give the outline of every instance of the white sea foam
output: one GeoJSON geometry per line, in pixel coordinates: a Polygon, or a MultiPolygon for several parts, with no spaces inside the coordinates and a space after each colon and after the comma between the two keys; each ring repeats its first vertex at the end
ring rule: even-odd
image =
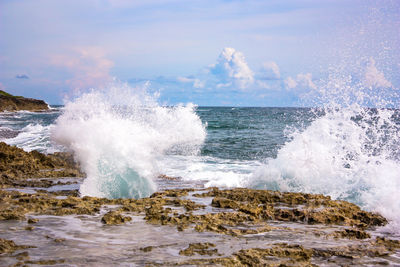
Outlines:
{"type": "Polygon", "coordinates": [[[207,156],[188,156],[170,155],[163,158],[159,165],[161,172],[164,172],[171,176],[180,177],[186,181],[202,181],[205,187],[215,186],[222,187],[242,187],[246,185],[246,181],[250,178],[254,170],[262,164],[260,162],[252,160],[238,160],[224,159],[207,156]]]}
{"type": "Polygon", "coordinates": [[[194,112],[195,106],[190,104],[185,106],[165,107],[158,105],[155,98],[146,93],[146,88],[131,88],[126,85],[112,86],[106,90],[89,92],[66,104],[63,114],[57,119],[56,124],[52,132],[52,139],[72,150],[76,156],[87,176],[80,189],[81,195],[86,195],[113,198],[122,197],[133,197],[137,198],[147,196],[157,188],[152,180],[158,173],[158,163],[167,152],[178,154],[192,155],[198,153],[206,137],[205,128],[200,119],[194,112]]]}
{"type": "Polygon", "coordinates": [[[19,147],[29,152],[29,151],[36,150],[47,153],[52,153],[63,150],[63,147],[52,144],[49,137],[52,126],[50,125],[45,126],[40,124],[32,123],[26,126],[20,130],[19,130],[17,135],[13,138],[9,138],[2,140],[10,145],[14,145],[19,147]]]}
{"type": "Polygon", "coordinates": [[[356,203],[369,210],[379,212],[391,221],[392,229],[400,230],[400,199],[397,195],[400,191],[400,135],[399,114],[398,110],[382,108],[382,105],[398,106],[398,103],[390,103],[390,99],[382,99],[376,95],[370,95],[370,88],[365,88],[358,84],[354,85],[350,79],[346,81],[340,80],[330,81],[320,87],[320,97],[326,100],[323,110],[324,114],[313,121],[309,127],[302,131],[294,130],[290,135],[290,140],[279,150],[276,159],[267,159],[265,165],[257,170],[250,181],[250,186],[258,188],[264,188],[287,191],[295,191],[327,194],[336,199],[343,199],[356,203]],[[381,108],[376,109],[366,108],[358,103],[369,103],[381,108]],[[334,84],[335,88],[327,88],[334,84]]]}

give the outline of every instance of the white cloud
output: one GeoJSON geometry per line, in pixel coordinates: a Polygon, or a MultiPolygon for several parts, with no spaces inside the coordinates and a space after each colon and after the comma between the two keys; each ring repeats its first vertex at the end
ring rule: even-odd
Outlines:
{"type": "Polygon", "coordinates": [[[82,47],[73,49],[70,53],[51,56],[51,64],[65,68],[74,76],[72,78],[65,81],[67,85],[74,89],[80,89],[93,88],[105,85],[112,80],[112,78],[109,72],[114,63],[105,57],[104,51],[98,47],[82,47]]]}
{"type": "Polygon", "coordinates": [[[297,88],[297,83],[293,78],[289,76],[284,82],[286,87],[286,88],[291,89],[295,88],[296,86],[297,88]]]}
{"type": "Polygon", "coordinates": [[[249,67],[246,61],[244,56],[241,52],[237,51],[233,48],[224,48],[222,52],[219,56],[217,63],[211,66],[210,69],[211,73],[215,75],[223,84],[227,84],[231,83],[241,89],[244,89],[254,83],[254,75],[252,71],[249,67]]]}
{"type": "Polygon", "coordinates": [[[279,67],[275,62],[271,61],[267,62],[264,62],[262,65],[260,76],[261,79],[266,79],[270,80],[275,79],[280,79],[280,71],[279,67]]]}
{"type": "Polygon", "coordinates": [[[202,88],[206,85],[205,84],[204,82],[197,78],[180,77],[179,77],[176,79],[180,82],[185,83],[192,83],[192,86],[195,88],[202,88]]]}
{"type": "Polygon", "coordinates": [[[371,57],[366,68],[364,79],[365,84],[370,87],[392,87],[392,85],[384,76],[383,72],[379,71],[376,67],[375,64],[375,60],[371,57]]]}
{"type": "Polygon", "coordinates": [[[312,75],[311,73],[307,73],[305,74],[298,74],[295,79],[289,76],[290,77],[286,78],[284,82],[285,84],[286,89],[305,88],[316,89],[316,86],[312,80],[312,75]]]}

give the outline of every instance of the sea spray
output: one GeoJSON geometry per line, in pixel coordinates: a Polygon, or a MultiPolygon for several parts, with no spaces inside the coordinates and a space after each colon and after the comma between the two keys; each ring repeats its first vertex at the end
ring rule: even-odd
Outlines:
{"type": "Polygon", "coordinates": [[[131,88],[127,85],[115,85],[106,90],[92,91],[66,103],[63,113],[57,120],[55,126],[52,130],[52,139],[72,150],[87,176],[80,188],[80,194],[85,195],[110,198],[131,197],[138,198],[148,196],[157,189],[152,180],[160,171],[157,163],[167,152],[179,154],[192,155],[199,152],[206,136],[205,127],[194,111],[196,107],[192,105],[169,107],[164,107],[157,104],[156,98],[148,94],[145,88],[131,88]]]}
{"type": "MultiPolygon", "coordinates": [[[[392,99],[370,94],[371,88],[360,82],[345,76],[332,75],[329,80],[320,82],[317,93],[318,97],[313,99],[323,104],[322,108],[316,108],[312,111],[319,115],[306,129],[289,131],[289,140],[278,152],[276,158],[267,159],[264,166],[258,169],[250,180],[250,186],[257,188],[265,188],[277,190],[328,194],[335,199],[347,200],[360,205],[366,209],[379,212],[392,221],[392,225],[397,233],[400,228],[400,199],[397,194],[400,190],[400,110],[392,108],[385,108],[385,106],[397,106],[396,97],[392,99]],[[375,108],[365,107],[371,103],[375,108]]],[[[384,88],[375,88],[375,90],[384,90],[384,88]]]]}

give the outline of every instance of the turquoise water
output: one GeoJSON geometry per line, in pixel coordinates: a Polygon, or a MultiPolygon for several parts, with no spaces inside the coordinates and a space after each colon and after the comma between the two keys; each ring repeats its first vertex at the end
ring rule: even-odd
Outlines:
{"type": "Polygon", "coordinates": [[[48,112],[34,113],[28,112],[4,113],[0,115],[0,130],[1,140],[29,151],[35,149],[47,153],[72,149],[87,176],[80,189],[81,194],[113,198],[120,197],[146,197],[162,186],[156,176],[163,174],[179,178],[176,187],[192,184],[198,186],[243,187],[328,194],[334,198],[351,201],[367,209],[380,212],[395,223],[395,229],[399,229],[400,200],[396,197],[400,189],[400,111],[391,109],[368,109],[355,105],[339,108],[312,109],[308,108],[257,108],[180,106],[176,107],[161,107],[156,104],[123,109],[102,99],[102,105],[93,106],[93,100],[84,99],[79,105],[59,106],[48,112]]]}

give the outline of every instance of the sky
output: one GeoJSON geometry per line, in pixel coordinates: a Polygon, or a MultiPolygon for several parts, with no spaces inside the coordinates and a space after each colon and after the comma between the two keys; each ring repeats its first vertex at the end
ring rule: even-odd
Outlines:
{"type": "Polygon", "coordinates": [[[73,97],[88,90],[105,88],[114,83],[128,83],[133,88],[146,86],[149,91],[157,93],[162,104],[171,105],[190,102],[202,106],[299,106],[308,104],[306,98],[312,92],[330,91],[329,85],[341,83],[333,79],[345,79],[349,85],[365,88],[378,95],[387,95],[398,107],[400,79],[400,0],[272,0],[268,1],[246,0],[148,0],[144,1],[114,0],[0,0],[0,89],[13,94],[43,99],[51,104],[62,104],[65,99],[73,97]]]}

